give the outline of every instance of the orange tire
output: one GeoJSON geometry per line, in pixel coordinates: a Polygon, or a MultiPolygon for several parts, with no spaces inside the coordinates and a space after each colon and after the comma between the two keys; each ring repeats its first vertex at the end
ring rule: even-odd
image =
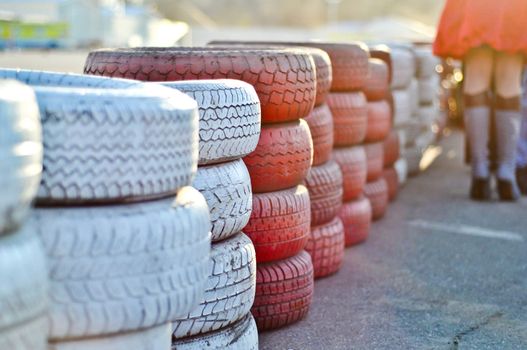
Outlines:
{"type": "Polygon", "coordinates": [[[384,167],[384,150],[382,142],[366,144],[365,143],[364,148],[366,153],[367,163],[367,182],[376,181],[382,176],[382,172],[384,167]]]}
{"type": "Polygon", "coordinates": [[[339,216],[343,223],[345,232],[345,243],[346,247],[358,244],[367,240],[370,231],[372,219],[372,208],[369,199],[361,195],[361,197],[351,202],[344,203],[339,213],[339,216]]]}
{"type": "Polygon", "coordinates": [[[387,64],[381,59],[371,58],[369,61],[369,75],[364,88],[364,92],[369,102],[370,101],[376,101],[385,99],[389,90],[389,73],[387,64]]]}
{"type": "Polygon", "coordinates": [[[367,164],[366,153],[363,146],[355,146],[351,147],[334,149],[333,154],[333,159],[339,164],[343,177],[343,201],[346,202],[358,198],[362,193],[367,177],[367,164]]]}
{"type": "Polygon", "coordinates": [[[334,145],[338,147],[350,146],[360,144],[365,140],[367,128],[368,116],[368,104],[365,95],[361,92],[342,92],[338,93],[329,93],[327,101],[333,115],[334,127],[334,145]]]}
{"type": "Polygon", "coordinates": [[[365,141],[369,143],[374,142],[384,141],[389,134],[391,130],[392,124],[391,109],[388,102],[385,100],[381,100],[379,101],[372,101],[368,102],[368,116],[367,129],[365,141]]]}
{"type": "Polygon", "coordinates": [[[313,156],[313,166],[324,164],[331,158],[331,154],[333,147],[334,139],[333,120],[331,112],[326,103],[322,105],[314,108],[311,114],[304,119],[308,124],[312,136],[314,153],[313,156]]]}

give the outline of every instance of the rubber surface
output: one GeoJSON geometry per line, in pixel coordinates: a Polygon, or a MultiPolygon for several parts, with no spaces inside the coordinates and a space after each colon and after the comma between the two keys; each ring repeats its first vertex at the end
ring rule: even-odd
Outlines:
{"type": "Polygon", "coordinates": [[[408,48],[400,46],[401,47],[391,46],[390,48],[393,71],[391,87],[394,89],[402,89],[407,87],[410,83],[411,79],[415,77],[416,73],[416,62],[414,54],[412,50],[408,48]]]}
{"type": "Polygon", "coordinates": [[[224,162],[240,158],[254,151],[259,139],[261,123],[260,101],[253,87],[245,82],[225,79],[226,80],[209,80],[174,82],[163,83],[161,84],[183,92],[196,100],[199,110],[199,165],[203,165],[224,162]]]}
{"type": "Polygon", "coordinates": [[[419,88],[419,102],[421,105],[426,104],[431,104],[438,100],[440,85],[439,77],[436,75],[429,77],[421,78],[418,80],[419,88]]]}
{"type": "Polygon", "coordinates": [[[396,90],[392,90],[393,101],[394,107],[393,112],[394,114],[393,118],[394,122],[394,126],[402,125],[410,121],[412,116],[412,108],[410,92],[408,89],[398,89],[396,90]]]}
{"type": "Polygon", "coordinates": [[[306,176],[312,164],[313,152],[313,145],[308,124],[303,120],[281,124],[269,124],[262,127],[260,139],[256,150],[252,153],[243,159],[250,173],[253,192],[258,193],[276,191],[293,187],[301,183],[306,176]]]}
{"type": "Polygon", "coordinates": [[[391,109],[389,103],[385,100],[378,101],[372,101],[368,102],[368,114],[367,129],[365,141],[369,143],[373,142],[377,142],[384,141],[389,134],[392,126],[392,120],[391,109]]]}
{"type": "Polygon", "coordinates": [[[436,73],[436,67],[440,61],[434,55],[431,48],[415,48],[416,60],[417,67],[416,72],[417,77],[421,78],[425,78],[430,77],[436,73]]]}
{"type": "Polygon", "coordinates": [[[364,185],[365,185],[367,177],[367,159],[365,150],[363,146],[353,146],[355,147],[338,148],[333,151],[333,159],[338,163],[343,175],[343,202],[347,202],[356,198],[362,194],[364,185]]]}
{"type": "Polygon", "coordinates": [[[363,142],[366,136],[368,116],[368,105],[365,95],[361,92],[343,92],[339,93],[329,93],[327,101],[332,113],[334,122],[334,145],[339,147],[355,145],[363,142]]]}
{"type": "Polygon", "coordinates": [[[203,294],[207,281],[210,247],[210,221],[206,201],[194,188],[186,187],[179,191],[175,200],[170,199],[130,205],[44,209],[35,210],[34,222],[47,254],[51,284],[50,327],[50,339],[61,339],[106,335],[149,328],[184,315],[197,305],[203,294]]]}
{"type": "Polygon", "coordinates": [[[258,263],[284,259],[295,255],[305,247],[310,233],[310,200],[308,191],[303,185],[285,190],[253,195],[253,206],[250,221],[243,231],[250,237],[254,244],[258,263]]]}
{"type": "Polygon", "coordinates": [[[430,104],[432,105],[421,105],[418,112],[418,116],[423,126],[430,130],[432,126],[437,125],[438,125],[439,121],[440,110],[439,109],[437,105],[436,105],[430,104]]]}
{"type": "Polygon", "coordinates": [[[308,123],[312,137],[314,153],[313,154],[313,166],[324,164],[331,158],[331,152],[333,148],[334,138],[334,127],[332,114],[327,104],[322,105],[314,108],[312,113],[307,117],[303,119],[308,123]]]}
{"type": "Polygon", "coordinates": [[[392,167],[384,169],[383,173],[383,177],[385,180],[387,184],[388,188],[388,192],[389,202],[394,201],[397,197],[397,196],[399,189],[399,180],[397,172],[394,167],[392,167]]]}
{"type": "Polygon", "coordinates": [[[389,90],[389,71],[388,66],[383,60],[374,58],[369,58],[369,74],[364,87],[364,92],[369,102],[370,101],[376,101],[385,99],[387,94],[389,90]]]}
{"type": "Polygon", "coordinates": [[[0,81],[0,187],[2,191],[0,198],[0,235],[7,232],[13,232],[19,227],[26,217],[31,203],[37,192],[42,172],[42,141],[38,107],[34,93],[31,88],[15,81],[0,81]]]}
{"type": "Polygon", "coordinates": [[[282,122],[295,120],[307,116],[314,106],[316,91],[316,70],[313,58],[304,50],[297,48],[265,49],[258,48],[206,47],[172,47],[168,48],[155,48],[111,49],[94,51],[89,54],[84,70],[86,74],[128,78],[146,81],[169,81],[215,79],[232,79],[241,80],[253,85],[261,102],[262,122],[282,122]]]}
{"type": "Polygon", "coordinates": [[[388,136],[385,140],[383,144],[384,153],[384,168],[390,167],[399,159],[400,155],[400,148],[399,133],[395,130],[391,130],[388,136]]]}
{"type": "Polygon", "coordinates": [[[391,52],[390,48],[386,45],[382,44],[379,45],[369,46],[370,52],[370,56],[373,58],[380,59],[385,62],[388,68],[388,72],[389,74],[388,79],[390,86],[392,80],[393,70],[391,56],[391,52]]]}
{"type": "Polygon", "coordinates": [[[372,182],[367,183],[364,188],[364,194],[370,202],[372,210],[372,219],[375,221],[381,219],[385,214],[387,210],[389,199],[388,191],[388,187],[386,182],[382,176],[379,180],[372,182]]]}
{"type": "Polygon", "coordinates": [[[340,268],[343,262],[345,245],[345,236],[343,223],[337,215],[333,220],[320,226],[312,227],[311,234],[305,249],[310,255],[312,259],[314,270],[314,277],[319,278],[326,277],[336,273],[340,268]]]}
{"type": "Polygon", "coordinates": [[[316,226],[324,224],[332,220],[337,214],[342,204],[343,188],[343,177],[339,166],[333,159],[325,164],[311,168],[308,176],[304,182],[309,192],[311,207],[311,226],[316,226]]]}
{"type": "Polygon", "coordinates": [[[364,146],[367,162],[367,182],[375,181],[382,176],[382,171],[384,167],[384,144],[381,142],[366,144],[364,146]]]}
{"type": "Polygon", "coordinates": [[[413,116],[417,113],[419,106],[420,97],[419,84],[418,80],[415,78],[413,78],[410,83],[409,87],[408,88],[410,95],[410,104],[412,116],[413,116]]]}
{"type": "Polygon", "coordinates": [[[252,195],[250,177],[246,167],[242,160],[235,160],[235,161],[219,164],[199,167],[193,186],[206,198],[210,213],[212,225],[212,240],[213,242],[225,239],[239,232],[245,227],[249,220],[251,214],[252,202],[252,195]]]}
{"type": "Polygon", "coordinates": [[[212,332],[230,325],[241,319],[249,312],[254,300],[256,280],[256,266],[255,251],[250,239],[245,234],[241,233],[226,240],[213,244],[210,257],[211,261],[205,294],[199,306],[195,308],[185,317],[175,321],[173,325],[173,338],[179,338],[212,332]]]}
{"type": "Polygon", "coordinates": [[[280,328],[298,321],[304,317],[309,310],[312,300],[314,285],[314,274],[312,261],[310,256],[307,252],[303,251],[296,256],[283,260],[271,263],[263,264],[258,264],[257,273],[257,284],[255,301],[251,311],[257,323],[258,328],[260,332],[273,329],[280,328]]]}
{"type": "Polygon", "coordinates": [[[346,247],[352,246],[366,241],[370,232],[372,220],[372,208],[369,199],[363,196],[362,196],[355,200],[345,203],[344,203],[340,211],[339,216],[343,223],[345,232],[345,243],[346,247]]]}

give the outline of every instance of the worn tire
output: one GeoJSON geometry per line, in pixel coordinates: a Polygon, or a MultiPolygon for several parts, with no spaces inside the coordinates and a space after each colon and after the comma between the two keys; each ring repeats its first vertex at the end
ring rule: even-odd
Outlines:
{"type": "Polygon", "coordinates": [[[430,77],[420,78],[418,82],[419,86],[419,103],[422,105],[428,105],[433,103],[438,99],[440,84],[439,79],[440,78],[436,75],[430,77]]]}
{"type": "Polygon", "coordinates": [[[308,190],[311,204],[311,226],[316,226],[324,224],[332,220],[337,214],[342,204],[343,188],[343,180],[342,173],[338,164],[335,161],[331,160],[324,164],[316,167],[312,167],[305,181],[305,184],[308,190]]]}
{"type": "Polygon", "coordinates": [[[247,224],[251,215],[252,199],[251,183],[249,174],[245,165],[241,159],[235,161],[213,165],[199,167],[193,185],[206,199],[210,212],[212,227],[212,241],[215,242],[229,237],[241,231],[247,224]]]}
{"type": "Polygon", "coordinates": [[[197,305],[203,294],[207,280],[210,246],[210,220],[206,200],[193,188],[187,187],[180,190],[174,202],[170,199],[130,205],[68,208],[39,209],[35,211],[34,220],[48,257],[51,286],[51,303],[49,316],[51,324],[50,338],[54,340],[112,334],[150,328],[184,315],[197,305]]]}
{"type": "Polygon", "coordinates": [[[410,95],[410,104],[412,116],[416,114],[419,108],[420,94],[419,87],[419,83],[417,79],[413,78],[410,83],[409,87],[408,88],[410,95]]]}
{"type": "Polygon", "coordinates": [[[378,101],[368,102],[368,114],[367,129],[365,141],[367,143],[384,141],[389,134],[392,127],[392,122],[391,109],[388,102],[385,100],[378,101]]]}
{"type": "Polygon", "coordinates": [[[384,144],[381,142],[366,144],[364,146],[367,162],[367,182],[375,181],[382,176],[382,171],[384,167],[384,144]]]}
{"type": "Polygon", "coordinates": [[[293,187],[301,183],[306,176],[312,164],[313,150],[313,145],[308,124],[303,120],[281,124],[269,124],[263,126],[258,146],[254,152],[244,158],[244,161],[250,173],[253,192],[258,193],[276,191],[293,187]]]}
{"type": "Polygon", "coordinates": [[[395,200],[397,196],[399,187],[399,180],[397,172],[394,167],[390,167],[383,170],[383,176],[387,184],[388,188],[388,194],[389,200],[390,202],[395,200]]]}
{"type": "Polygon", "coordinates": [[[251,314],[249,314],[239,321],[227,327],[217,331],[193,337],[176,340],[172,342],[172,350],[258,350],[258,332],[255,320],[251,314]]]}
{"type": "Polygon", "coordinates": [[[345,234],[345,243],[346,247],[352,246],[366,241],[370,232],[372,220],[372,208],[369,199],[361,195],[361,197],[351,202],[344,203],[340,211],[339,216],[343,223],[345,234]]]}
{"type": "Polygon", "coordinates": [[[436,67],[438,63],[438,59],[434,55],[431,48],[418,48],[415,50],[416,58],[416,65],[417,63],[416,73],[417,77],[422,78],[428,78],[436,74],[436,67]]]}
{"type": "Polygon", "coordinates": [[[369,58],[369,75],[364,88],[364,92],[369,102],[370,101],[376,101],[386,99],[387,94],[389,90],[389,71],[388,66],[383,60],[374,58],[369,58]]]}
{"type": "Polygon", "coordinates": [[[303,251],[297,255],[287,259],[265,264],[258,264],[257,273],[257,283],[255,300],[251,311],[256,321],[259,331],[264,331],[279,328],[296,322],[303,318],[309,310],[312,300],[314,285],[314,274],[312,261],[310,256],[307,252],[303,251]]]}
{"type": "Polygon", "coordinates": [[[335,216],[330,222],[312,228],[310,237],[305,249],[310,255],[312,259],[314,270],[314,275],[315,279],[329,276],[336,273],[341,267],[343,262],[345,245],[345,236],[343,223],[339,217],[335,216]]]}
{"type": "Polygon", "coordinates": [[[260,104],[256,93],[253,87],[245,82],[225,79],[226,80],[208,80],[173,82],[162,83],[162,85],[176,89],[188,95],[197,102],[200,116],[199,121],[199,155],[198,164],[203,165],[219,163],[241,158],[254,151],[259,139],[261,124],[260,104]]]}
{"type": "Polygon", "coordinates": [[[412,108],[410,92],[408,89],[401,89],[399,90],[392,90],[393,102],[394,107],[393,110],[393,120],[394,126],[402,125],[410,121],[412,116],[412,108]]]}
{"type": "Polygon", "coordinates": [[[175,339],[212,332],[230,325],[241,319],[249,312],[254,300],[256,281],[256,260],[254,247],[250,239],[245,234],[241,233],[226,240],[213,244],[210,257],[211,261],[207,286],[204,296],[199,306],[193,309],[188,315],[173,322],[173,335],[175,339]]]}
{"type": "Polygon", "coordinates": [[[18,82],[12,81],[0,81],[0,187],[2,191],[0,198],[0,235],[14,231],[19,227],[26,217],[30,206],[37,192],[42,172],[42,155],[43,151],[38,107],[34,93],[32,89],[18,82]]]}
{"type": "Polygon", "coordinates": [[[333,148],[334,138],[334,130],[333,117],[331,111],[326,103],[322,105],[314,108],[312,113],[304,119],[309,125],[313,143],[313,166],[324,164],[331,158],[331,152],[333,148]]]}
{"type": "Polygon", "coordinates": [[[411,49],[405,47],[401,47],[391,46],[390,48],[393,73],[392,76],[392,81],[391,85],[392,89],[403,89],[407,87],[415,76],[416,72],[416,65],[415,58],[414,54],[411,49]]]}
{"type": "Polygon", "coordinates": [[[368,116],[368,104],[365,95],[360,92],[349,92],[331,93],[328,95],[327,102],[333,116],[334,124],[334,145],[340,147],[349,146],[359,144],[365,140],[367,128],[368,116]]]}
{"type": "Polygon", "coordinates": [[[146,81],[169,81],[215,79],[232,79],[241,80],[253,85],[261,102],[262,122],[268,123],[292,121],[307,116],[314,106],[316,91],[316,70],[314,60],[308,52],[299,48],[274,48],[210,47],[172,47],[168,48],[145,48],[96,50],[89,54],[84,69],[86,74],[128,78],[146,81]]]}
{"type": "Polygon", "coordinates": [[[367,183],[364,188],[364,194],[370,202],[372,210],[372,220],[376,221],[382,218],[385,214],[387,210],[389,200],[388,191],[388,187],[385,179],[381,177],[381,178],[376,181],[367,183]]]}
{"type": "Polygon", "coordinates": [[[303,185],[284,190],[253,195],[253,204],[251,217],[244,231],[254,243],[258,263],[273,261],[288,258],[297,254],[304,248],[309,237],[310,227],[310,200],[308,191],[303,185]]]}
{"type": "Polygon", "coordinates": [[[400,147],[399,134],[396,130],[392,130],[387,137],[384,142],[383,146],[384,152],[383,151],[384,157],[384,168],[390,167],[399,159],[400,155],[400,147]]]}
{"type": "Polygon", "coordinates": [[[333,159],[338,163],[343,175],[343,202],[347,202],[356,198],[362,194],[364,185],[365,185],[367,177],[367,159],[365,150],[363,146],[355,146],[351,147],[334,149],[333,154],[333,159]]]}
{"type": "Polygon", "coordinates": [[[369,48],[370,52],[370,56],[373,58],[382,60],[387,65],[388,69],[388,77],[389,87],[391,84],[393,72],[393,70],[391,56],[391,51],[389,47],[383,44],[379,45],[370,46],[369,48]]]}

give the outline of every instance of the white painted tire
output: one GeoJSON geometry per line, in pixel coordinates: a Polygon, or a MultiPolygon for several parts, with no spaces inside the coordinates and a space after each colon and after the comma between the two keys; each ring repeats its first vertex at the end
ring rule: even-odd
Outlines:
{"type": "Polygon", "coordinates": [[[250,239],[245,234],[241,233],[228,239],[212,245],[211,260],[207,289],[200,305],[189,313],[186,317],[180,319],[173,323],[173,336],[177,339],[211,332],[229,326],[242,318],[249,313],[254,300],[256,287],[256,260],[254,247],[250,239]]]}
{"type": "Polygon", "coordinates": [[[419,78],[427,78],[433,76],[436,72],[436,67],[439,63],[437,58],[434,56],[431,48],[417,48],[415,50],[417,66],[417,71],[416,73],[419,78]]]}
{"type": "Polygon", "coordinates": [[[398,175],[399,183],[402,187],[407,181],[408,175],[408,165],[405,158],[401,157],[402,158],[398,159],[394,165],[394,167],[398,175]]]}
{"type": "Polygon", "coordinates": [[[199,126],[199,165],[213,164],[241,158],[255,150],[260,136],[261,118],[260,103],[254,87],[247,83],[236,80],[202,80],[200,81],[187,81],[162,83],[162,85],[177,89],[195,99],[198,104],[200,117],[199,126]]]}
{"type": "Polygon", "coordinates": [[[420,101],[419,83],[417,79],[413,78],[410,83],[408,89],[410,94],[410,98],[411,112],[413,116],[418,111],[420,103],[420,101]]]}
{"type": "Polygon", "coordinates": [[[258,332],[255,320],[250,313],[245,318],[228,327],[217,331],[193,337],[177,340],[172,343],[172,350],[258,350],[258,332]]]}
{"type": "Polygon", "coordinates": [[[412,106],[411,93],[409,89],[397,89],[392,91],[394,107],[394,125],[397,126],[403,124],[407,122],[411,119],[412,113],[412,106]]]}
{"type": "Polygon", "coordinates": [[[431,104],[438,100],[439,88],[439,78],[436,74],[432,76],[419,79],[419,103],[422,105],[431,104]]]}
{"type": "Polygon", "coordinates": [[[0,234],[15,231],[26,217],[30,206],[37,192],[42,171],[42,151],[40,117],[34,92],[31,88],[15,81],[1,81],[0,86],[0,188],[2,192],[0,196],[0,234]]]}
{"type": "Polygon", "coordinates": [[[423,126],[429,129],[434,125],[438,123],[439,115],[439,110],[437,106],[435,105],[421,105],[418,112],[418,117],[420,121],[423,126]]]}
{"type": "Polygon", "coordinates": [[[194,187],[199,190],[206,199],[210,212],[212,224],[212,240],[213,242],[225,239],[239,232],[246,226],[249,221],[252,209],[252,195],[251,180],[246,166],[242,160],[236,160],[231,162],[214,165],[204,166],[200,166],[193,184],[194,187]]]}
{"type": "Polygon", "coordinates": [[[49,275],[51,281],[50,338],[54,340],[120,333],[153,327],[185,315],[197,305],[202,298],[207,281],[210,249],[210,220],[207,205],[202,195],[190,186],[179,191],[175,201],[169,199],[129,205],[61,208],[40,208],[35,210],[34,220],[48,257],[49,275]]]}
{"type": "Polygon", "coordinates": [[[395,46],[391,45],[390,48],[392,67],[392,80],[391,87],[394,89],[403,89],[408,87],[411,81],[415,76],[416,72],[416,66],[415,57],[412,49],[406,47],[400,46],[395,46]]]}

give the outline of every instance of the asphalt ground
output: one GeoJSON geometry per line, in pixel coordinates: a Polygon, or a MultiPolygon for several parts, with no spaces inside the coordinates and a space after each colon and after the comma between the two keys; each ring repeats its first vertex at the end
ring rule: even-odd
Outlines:
{"type": "Polygon", "coordinates": [[[369,240],[364,244],[347,250],[343,267],[336,275],[316,281],[312,307],[307,317],[298,323],[279,330],[265,333],[260,335],[260,349],[268,350],[349,349],[527,349],[527,198],[516,204],[498,202],[476,203],[469,200],[467,195],[470,181],[469,169],[463,163],[463,141],[460,132],[454,132],[441,143],[442,153],[426,172],[408,182],[383,220],[374,224],[369,240]]]}

